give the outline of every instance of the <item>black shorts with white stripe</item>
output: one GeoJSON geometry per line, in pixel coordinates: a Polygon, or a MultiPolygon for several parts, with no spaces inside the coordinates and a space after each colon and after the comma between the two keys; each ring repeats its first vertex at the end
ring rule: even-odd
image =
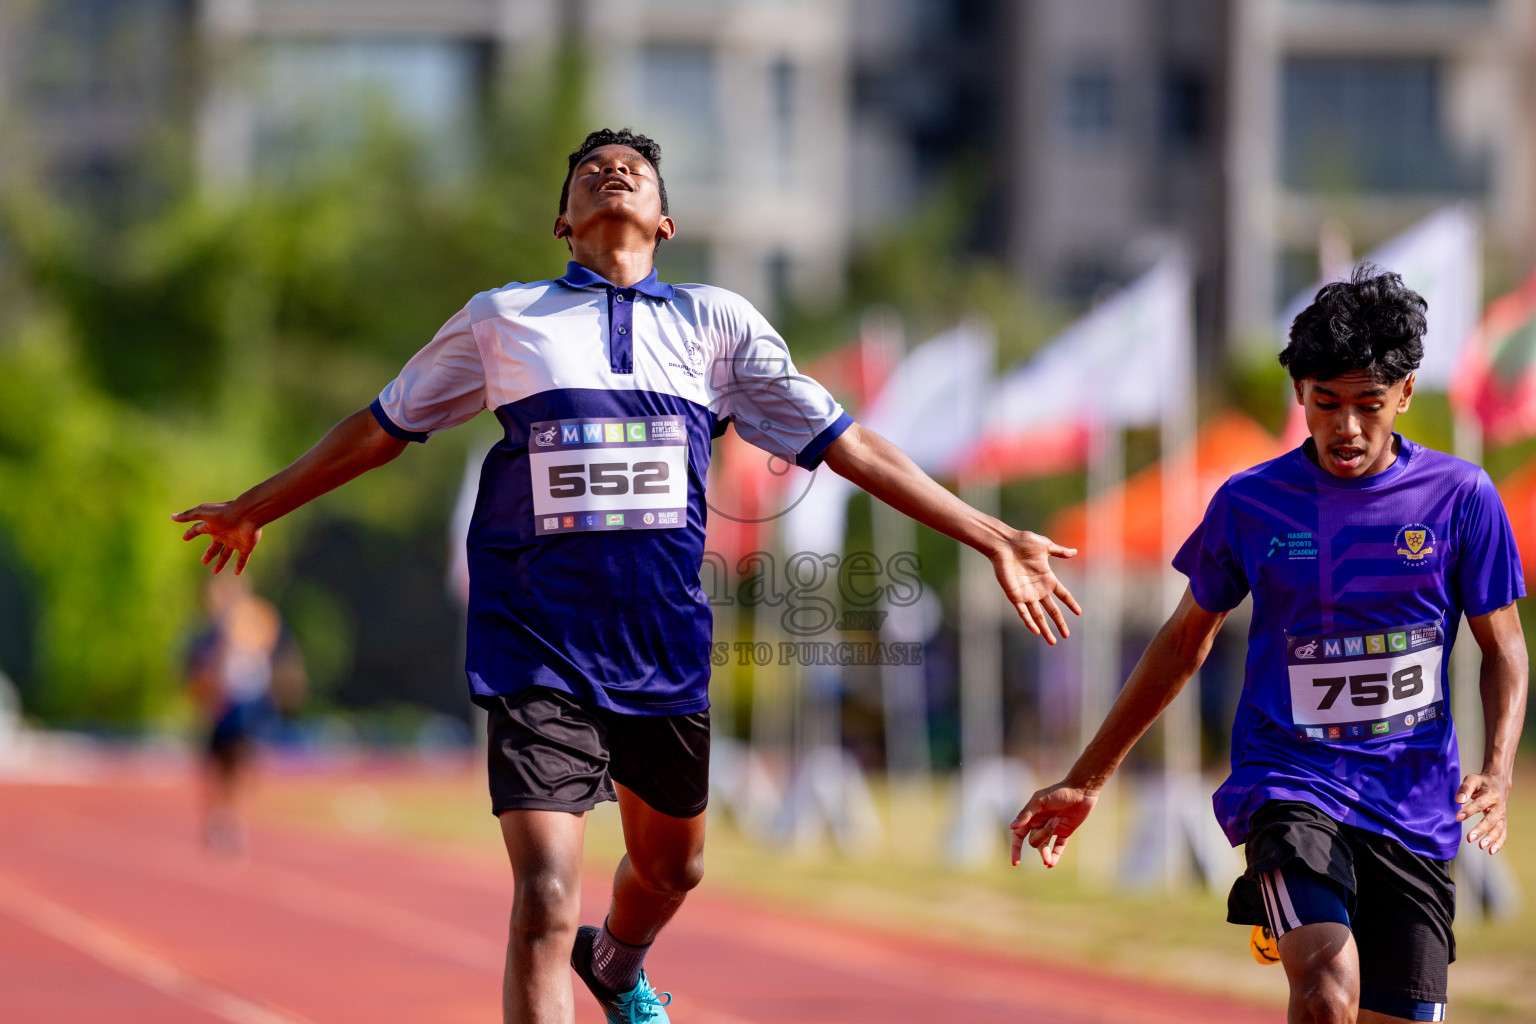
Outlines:
{"type": "Polygon", "coordinates": [[[1328,877],[1313,872],[1298,861],[1292,861],[1284,867],[1262,873],[1257,880],[1264,903],[1265,915],[1272,934],[1278,939],[1288,932],[1303,925],[1330,922],[1350,926],[1351,920],[1348,905],[1351,894],[1348,889],[1328,877]]]}
{"type": "Polygon", "coordinates": [[[1414,1021],[1444,1020],[1448,964],[1456,958],[1452,924],[1456,895],[1447,862],[1417,855],[1390,838],[1336,821],[1312,805],[1297,801],[1270,801],[1252,816],[1246,848],[1248,869],[1229,895],[1229,922],[1268,925],[1277,938],[1302,925],[1325,922],[1343,923],[1352,929],[1358,951],[1361,976],[1361,1008],[1414,1021]]]}

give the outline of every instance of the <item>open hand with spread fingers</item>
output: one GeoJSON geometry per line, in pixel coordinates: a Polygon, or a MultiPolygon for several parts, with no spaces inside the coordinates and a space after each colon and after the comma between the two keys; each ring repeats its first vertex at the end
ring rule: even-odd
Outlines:
{"type": "Polygon", "coordinates": [[[200,560],[206,565],[211,564],[213,573],[220,573],[233,556],[235,559],[235,574],[242,573],[261,536],[261,527],[240,508],[238,502],[219,502],[199,505],[189,510],[172,515],[174,522],[194,524],[183,534],[183,540],[190,541],[200,536],[207,536],[211,542],[200,560]]]}
{"type": "Polygon", "coordinates": [[[1077,550],[1059,545],[1047,537],[1028,531],[1016,531],[990,555],[996,575],[1008,598],[1029,630],[1053,645],[1058,641],[1052,631],[1052,623],[1062,639],[1071,633],[1060,605],[1064,605],[1074,613],[1081,615],[1081,607],[1054,573],[1049,559],[1075,557],[1077,550]]]}
{"type": "Polygon", "coordinates": [[[1024,842],[1039,851],[1044,867],[1051,868],[1058,863],[1069,838],[1083,823],[1095,805],[1100,791],[1071,785],[1064,782],[1035,792],[1010,825],[1013,832],[1011,862],[1016,867],[1020,862],[1024,842]]]}
{"type": "Polygon", "coordinates": [[[1491,774],[1469,774],[1461,784],[1455,796],[1455,801],[1460,807],[1455,818],[1459,822],[1466,821],[1479,812],[1484,816],[1471,830],[1466,837],[1466,842],[1473,843],[1491,855],[1496,854],[1504,844],[1507,834],[1507,803],[1510,781],[1491,774]]]}

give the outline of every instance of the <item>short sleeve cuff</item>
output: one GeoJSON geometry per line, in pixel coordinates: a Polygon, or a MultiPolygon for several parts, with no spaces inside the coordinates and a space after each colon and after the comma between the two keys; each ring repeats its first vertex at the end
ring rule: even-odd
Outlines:
{"type": "Polygon", "coordinates": [[[429,439],[430,433],[406,430],[395,423],[385,411],[380,400],[376,398],[369,406],[371,412],[383,430],[391,436],[403,441],[423,443],[429,439]]]}
{"type": "Polygon", "coordinates": [[[799,467],[809,470],[815,469],[820,463],[827,448],[843,434],[855,422],[847,412],[842,412],[835,420],[818,434],[796,455],[795,462],[799,467]]]}
{"type": "Polygon", "coordinates": [[[1464,614],[1469,618],[1483,615],[1507,606],[1518,600],[1527,597],[1526,587],[1523,579],[1516,578],[1510,590],[1499,596],[1483,596],[1479,600],[1468,603],[1464,610],[1464,614]]]}
{"type": "Polygon", "coordinates": [[[1187,545],[1173,558],[1172,567],[1187,578],[1192,596],[1199,607],[1208,613],[1219,614],[1231,611],[1239,605],[1247,595],[1246,589],[1217,574],[1215,580],[1210,573],[1200,571],[1198,553],[1189,551],[1187,545]]]}
{"type": "Polygon", "coordinates": [[[1186,574],[1189,580],[1190,590],[1196,604],[1204,611],[1211,614],[1223,614],[1236,608],[1246,596],[1246,593],[1234,593],[1227,588],[1211,585],[1196,575],[1186,574]]]}

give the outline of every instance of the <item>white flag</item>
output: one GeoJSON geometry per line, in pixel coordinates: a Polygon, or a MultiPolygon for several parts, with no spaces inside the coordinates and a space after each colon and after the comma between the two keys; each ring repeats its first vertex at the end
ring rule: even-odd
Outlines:
{"type": "MultiPolygon", "coordinates": [[[[1481,268],[1479,224],[1470,204],[1447,206],[1369,253],[1364,260],[1401,275],[1406,285],[1419,293],[1428,303],[1423,362],[1417,374],[1416,386],[1436,391],[1447,391],[1465,344],[1476,326],[1481,306],[1481,268]]],[[[1282,341],[1288,340],[1292,320],[1310,303],[1325,282],[1319,281],[1292,299],[1277,324],[1282,341]]]]}
{"type": "MultiPolygon", "coordinates": [[[[942,476],[951,472],[976,440],[993,368],[995,341],[989,330],[978,324],[964,324],[915,348],[896,368],[859,422],[892,442],[927,472],[942,476]]],[[[788,549],[833,553],[841,550],[848,502],[855,486],[829,470],[819,470],[807,492],[804,470],[792,469],[785,483],[788,493],[805,495],[784,517],[783,536],[788,549]]]]}
{"type": "Polygon", "coordinates": [[[785,493],[799,497],[782,517],[781,536],[787,554],[806,552],[827,555],[839,555],[842,551],[846,530],[847,506],[856,489],[853,484],[825,466],[819,467],[813,478],[806,470],[791,466],[783,484],[785,493]]]}
{"type": "Polygon", "coordinates": [[[1158,426],[1171,403],[1192,403],[1189,381],[1192,339],[1190,274],[1183,258],[1169,257],[1067,328],[1034,356],[1004,375],[989,402],[975,464],[1004,479],[1029,472],[1030,446],[1018,443],[1033,438],[1057,437],[1093,423],[1115,426],[1158,426]]]}
{"type": "Polygon", "coordinates": [[[893,442],[927,472],[938,475],[949,475],[977,438],[993,371],[995,341],[988,328],[968,322],[919,346],[901,362],[861,419],[861,424],[893,442]]]}

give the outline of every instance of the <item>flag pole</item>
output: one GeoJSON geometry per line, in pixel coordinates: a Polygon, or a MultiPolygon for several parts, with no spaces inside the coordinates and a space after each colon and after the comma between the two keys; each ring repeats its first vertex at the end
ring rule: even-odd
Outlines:
{"type": "MultiPolygon", "coordinates": [[[[1004,746],[1001,639],[995,576],[987,557],[962,544],[960,552],[959,617],[961,705],[961,750],[963,767],[969,771],[1002,757],[1004,746]]],[[[963,500],[986,515],[999,515],[999,485],[995,476],[971,481],[961,490],[963,500]]]]}
{"type": "MultiPolygon", "coordinates": [[[[1005,706],[1002,678],[1002,621],[993,568],[987,558],[962,543],[959,553],[959,581],[958,592],[961,761],[959,802],[949,841],[950,860],[972,864],[984,862],[997,847],[1004,829],[1018,807],[1018,798],[1033,789],[1033,778],[1022,762],[1005,756],[1005,706]]],[[[994,474],[969,480],[961,489],[963,499],[981,512],[997,517],[1000,510],[1000,483],[994,474]]]]}
{"type": "MultiPolygon", "coordinates": [[[[1087,748],[1107,712],[1110,695],[1120,671],[1120,633],[1123,599],[1124,475],[1125,454],[1121,426],[1097,415],[1089,430],[1088,498],[1085,548],[1088,556],[1084,604],[1083,641],[1079,649],[1083,667],[1079,711],[1079,749],[1087,748]]],[[[1103,885],[1111,881],[1117,868],[1118,824],[1113,793],[1107,785],[1095,820],[1103,839],[1079,845],[1079,876],[1092,884],[1103,885]]]]}
{"type": "MultiPolygon", "coordinates": [[[[1452,706],[1454,726],[1458,734],[1460,765],[1463,775],[1479,771],[1484,735],[1481,716],[1479,679],[1482,653],[1465,628],[1452,652],[1452,706]]],[[[1464,927],[1480,924],[1484,914],[1487,885],[1486,870],[1488,858],[1475,848],[1463,843],[1458,851],[1457,922],[1464,927]]],[[[1480,424],[1470,416],[1453,415],[1453,453],[1460,458],[1480,466],[1483,456],[1483,439],[1480,424]]]]}
{"type": "MultiPolygon", "coordinates": [[[[1461,843],[1457,860],[1457,917],[1460,924],[1475,926],[1487,916],[1504,917],[1515,911],[1520,899],[1520,887],[1504,861],[1492,858],[1472,844],[1461,843]]],[[[1457,734],[1463,774],[1479,771],[1485,742],[1480,691],[1481,652],[1468,631],[1462,631],[1451,657],[1453,721],[1457,734]]],[[[1476,217],[1468,212],[1471,255],[1461,284],[1466,326],[1458,341],[1475,338],[1482,298],[1481,232],[1476,217]]],[[[1453,454],[1464,460],[1481,466],[1484,455],[1483,423],[1468,410],[1453,409],[1453,454]]],[[[1465,822],[1464,832],[1474,827],[1475,819],[1465,822]]]]}
{"type": "MultiPolygon", "coordinates": [[[[1193,441],[1196,418],[1196,391],[1194,374],[1192,297],[1187,267],[1181,257],[1169,257],[1178,260],[1177,267],[1182,277],[1178,298],[1176,340],[1172,346],[1164,384],[1166,394],[1160,415],[1162,560],[1160,576],[1162,614],[1165,619],[1174,613],[1183,595],[1185,580],[1170,564],[1182,541],[1185,525],[1189,520],[1189,504],[1197,488],[1197,455],[1193,441]]],[[[1166,812],[1162,858],[1164,887],[1171,890],[1184,884],[1186,863],[1185,850],[1199,813],[1197,791],[1201,766],[1199,724],[1199,676],[1197,672],[1163,715],[1163,790],[1166,812]]]]}

